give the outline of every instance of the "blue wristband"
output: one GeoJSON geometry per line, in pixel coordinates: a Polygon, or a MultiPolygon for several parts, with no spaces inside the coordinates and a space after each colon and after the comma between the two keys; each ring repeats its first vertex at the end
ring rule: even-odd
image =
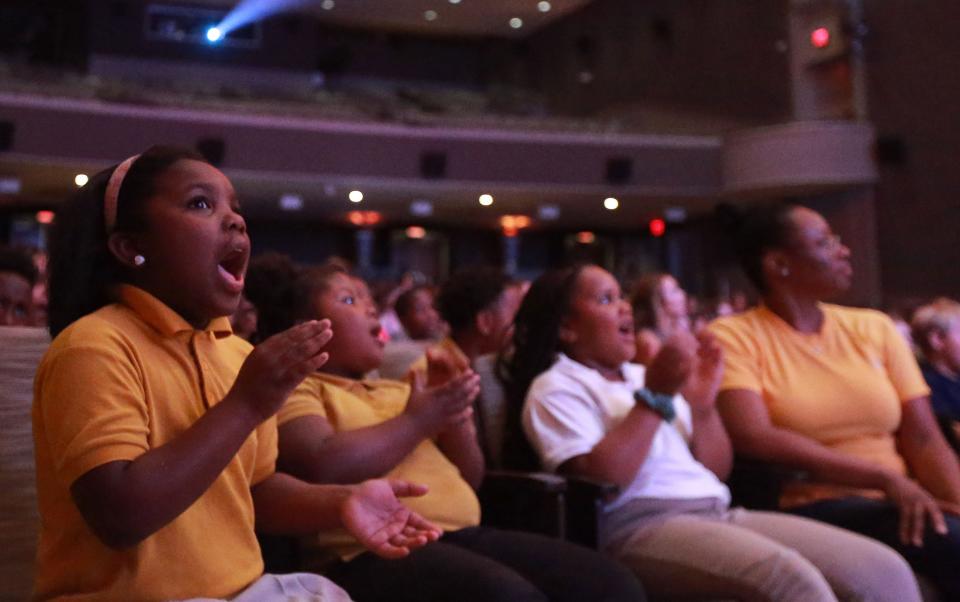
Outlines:
{"type": "Polygon", "coordinates": [[[676,412],[673,403],[673,396],[666,394],[653,392],[645,387],[634,392],[634,398],[636,402],[641,402],[661,416],[663,420],[669,423],[676,417],[676,412]]]}

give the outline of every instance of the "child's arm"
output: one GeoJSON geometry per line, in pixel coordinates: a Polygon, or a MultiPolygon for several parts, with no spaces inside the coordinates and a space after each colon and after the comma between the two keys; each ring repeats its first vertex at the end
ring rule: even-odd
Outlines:
{"type": "Polygon", "coordinates": [[[477,434],[472,412],[458,423],[452,425],[439,434],[436,440],[438,447],[459,470],[462,476],[474,490],[478,489],[482,481],[485,470],[485,461],[477,438],[477,434]]]}
{"type": "Polygon", "coordinates": [[[360,543],[378,555],[389,558],[404,557],[412,550],[439,538],[441,531],[424,519],[404,506],[397,498],[423,495],[428,490],[424,486],[396,480],[370,480],[357,485],[313,485],[281,473],[274,473],[256,485],[251,489],[256,513],[256,526],[259,531],[278,534],[306,534],[342,526],[352,533],[360,543]]]}
{"type": "Polygon", "coordinates": [[[254,350],[244,363],[235,383],[224,399],[209,410],[178,437],[159,447],[151,449],[131,461],[114,461],[98,466],[78,478],[71,486],[71,494],[85,520],[104,543],[117,549],[135,545],[179,516],[205,492],[228,464],[252,431],[262,422],[273,415],[296,385],[325,362],[327,357],[321,350],[331,337],[328,321],[305,323],[273,337],[254,350]]]}
{"type": "Polygon", "coordinates": [[[347,431],[335,431],[326,419],[316,415],[297,418],[279,427],[279,465],[282,470],[312,483],[353,483],[382,476],[394,468],[422,441],[437,434],[445,425],[459,420],[470,407],[479,389],[479,378],[470,371],[441,386],[423,390],[419,382],[415,384],[406,408],[402,414],[373,426],[347,431]]]}

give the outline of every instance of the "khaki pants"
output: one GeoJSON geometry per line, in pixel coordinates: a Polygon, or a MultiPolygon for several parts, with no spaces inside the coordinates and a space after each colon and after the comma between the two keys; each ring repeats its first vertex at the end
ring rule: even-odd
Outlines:
{"type": "Polygon", "coordinates": [[[905,560],[889,547],[862,536],[815,521],[775,512],[758,512],[741,509],[726,510],[717,500],[636,500],[606,516],[603,538],[606,551],[634,570],[653,598],[733,598],[738,600],[792,602],[834,601],[919,602],[920,594],[914,575],[905,560]]]}
{"type": "MultiPolygon", "coordinates": [[[[352,600],[345,591],[331,581],[315,574],[309,573],[295,573],[280,575],[266,574],[230,600],[234,602],[349,602],[352,600]]],[[[206,598],[195,598],[182,602],[226,602],[221,600],[206,598]]]]}

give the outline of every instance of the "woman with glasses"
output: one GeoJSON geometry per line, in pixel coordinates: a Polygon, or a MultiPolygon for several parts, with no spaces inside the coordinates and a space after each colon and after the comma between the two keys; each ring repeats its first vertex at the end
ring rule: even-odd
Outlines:
{"type": "Polygon", "coordinates": [[[960,466],[941,434],[929,406],[929,390],[911,352],[889,317],[878,311],[844,307],[824,302],[848,290],[853,275],[849,251],[820,214],[800,205],[775,205],[740,216],[733,225],[742,266],[762,294],[761,306],[742,314],[717,320],[709,328],[724,349],[725,368],[717,404],[738,455],[803,470],[806,480],[787,483],[780,496],[780,508],[864,534],[893,546],[949,600],[960,599],[960,517],[960,466]]]}

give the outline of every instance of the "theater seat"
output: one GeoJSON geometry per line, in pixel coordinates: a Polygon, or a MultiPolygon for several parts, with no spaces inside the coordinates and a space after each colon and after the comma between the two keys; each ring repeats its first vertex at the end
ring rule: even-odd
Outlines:
{"type": "Polygon", "coordinates": [[[39,523],[36,498],[34,452],[31,418],[34,376],[38,362],[48,346],[50,341],[47,331],[39,328],[0,327],[0,493],[0,561],[0,600],[29,600],[32,587],[39,523]]]}
{"type": "Polygon", "coordinates": [[[508,423],[507,400],[501,383],[496,374],[496,355],[486,355],[475,359],[473,367],[481,379],[481,391],[476,408],[478,434],[488,467],[479,495],[483,511],[483,524],[498,527],[530,531],[561,538],[590,547],[597,547],[600,513],[604,500],[614,496],[617,490],[616,486],[587,479],[523,470],[511,465],[504,453],[508,423]]]}

